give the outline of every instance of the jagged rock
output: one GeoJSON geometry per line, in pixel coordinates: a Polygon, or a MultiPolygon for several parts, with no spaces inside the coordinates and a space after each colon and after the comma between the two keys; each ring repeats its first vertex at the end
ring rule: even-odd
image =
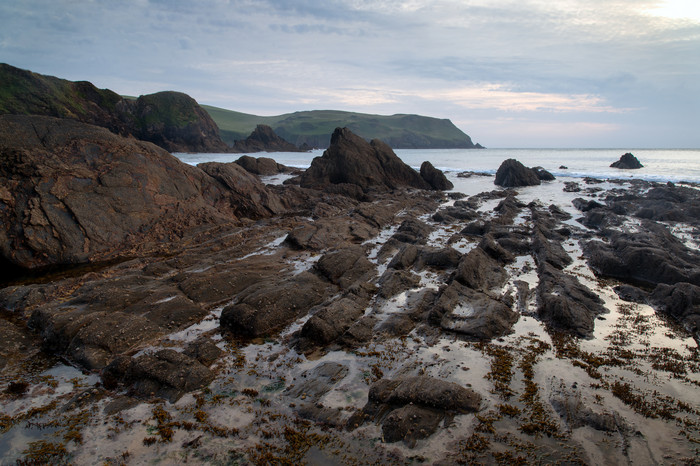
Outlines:
{"type": "Polygon", "coordinates": [[[403,221],[392,238],[403,243],[418,244],[425,244],[430,234],[434,229],[422,221],[415,219],[408,219],[403,221]]]}
{"type": "Polygon", "coordinates": [[[694,334],[696,339],[700,341],[700,286],[688,283],[677,283],[671,285],[663,284],[659,284],[654,290],[649,298],[656,308],[665,313],[672,316],[684,325],[688,330],[694,334]]]}
{"type": "Polygon", "coordinates": [[[546,262],[558,269],[562,269],[574,262],[562,246],[560,241],[549,241],[546,237],[541,228],[535,227],[533,231],[532,240],[532,249],[538,264],[546,262]]]}
{"type": "Polygon", "coordinates": [[[420,168],[420,175],[434,190],[445,191],[453,189],[454,185],[449,181],[441,170],[437,169],[428,161],[424,161],[420,168]]]}
{"type": "Polygon", "coordinates": [[[136,358],[120,357],[109,365],[104,371],[102,377],[108,387],[120,383],[130,384],[137,393],[143,396],[155,396],[166,398],[173,403],[186,393],[205,387],[214,379],[214,374],[206,367],[194,359],[184,354],[171,349],[164,349],[152,354],[145,354],[136,358]]]}
{"type": "Polygon", "coordinates": [[[318,346],[324,346],[336,340],[358,320],[364,313],[365,309],[368,304],[366,300],[354,300],[346,297],[335,301],[329,305],[324,307],[317,312],[305,323],[300,332],[299,339],[297,346],[298,350],[302,352],[306,352],[318,346]]]}
{"type": "Polygon", "coordinates": [[[626,153],[621,156],[619,160],[611,164],[610,167],[614,168],[623,169],[639,169],[644,167],[639,161],[632,153],[626,153]]]}
{"type": "Polygon", "coordinates": [[[542,181],[554,181],[556,178],[548,171],[543,168],[544,167],[533,167],[532,169],[535,173],[538,178],[542,181]]]}
{"type": "Polygon", "coordinates": [[[226,193],[220,203],[228,202],[222,207],[234,212],[237,216],[251,218],[262,218],[281,213],[286,211],[282,201],[276,194],[272,192],[255,177],[238,164],[232,163],[207,162],[199,164],[197,167],[222,184],[222,191],[226,193]]]}
{"type": "Polygon", "coordinates": [[[536,173],[531,169],[526,167],[521,163],[514,159],[506,159],[500,166],[497,171],[494,184],[505,187],[515,187],[539,185],[542,184],[536,173]]]}
{"type": "Polygon", "coordinates": [[[245,155],[242,156],[234,162],[242,167],[247,171],[253,174],[261,176],[270,176],[291,171],[289,167],[277,163],[274,159],[266,157],[259,157],[257,158],[245,155]]]}
{"type": "Polygon", "coordinates": [[[358,246],[352,246],[350,247],[328,253],[322,256],[316,264],[315,269],[332,283],[337,285],[342,289],[347,289],[360,280],[367,281],[376,275],[376,270],[374,265],[367,259],[363,249],[358,246]]]}
{"type": "Polygon", "coordinates": [[[443,329],[456,332],[476,340],[485,341],[508,334],[518,319],[518,314],[512,311],[511,307],[498,300],[492,298],[482,292],[471,289],[454,281],[442,290],[435,303],[431,320],[438,321],[443,329]]]}
{"type": "Polygon", "coordinates": [[[388,299],[402,292],[419,286],[420,281],[420,277],[414,273],[404,270],[396,270],[389,267],[378,282],[379,290],[379,296],[388,299]]]}
{"type": "Polygon", "coordinates": [[[300,183],[302,187],[321,189],[330,184],[347,183],[358,185],[366,192],[371,189],[382,190],[391,190],[401,187],[410,187],[424,189],[430,189],[429,185],[421,178],[420,174],[400,160],[387,144],[375,139],[369,143],[346,128],[337,128],[331,138],[331,144],[321,157],[315,157],[309,168],[302,174],[300,183]]]}
{"type": "Polygon", "coordinates": [[[279,136],[274,132],[272,128],[266,125],[259,124],[245,140],[236,140],[231,151],[240,153],[269,152],[301,152],[301,149],[297,148],[294,144],[290,143],[279,136]]]}
{"type": "Polygon", "coordinates": [[[7,89],[18,90],[7,94],[0,101],[3,113],[47,116],[71,119],[106,128],[116,134],[135,137],[142,140],[151,142],[171,152],[226,152],[228,148],[221,138],[218,128],[210,116],[196,101],[186,94],[169,91],[140,96],[136,99],[126,99],[107,89],[98,89],[87,81],[73,82],[16,68],[6,64],[0,64],[0,79],[7,89]]]}
{"type": "Polygon", "coordinates": [[[416,269],[420,270],[426,267],[430,267],[444,269],[454,268],[458,266],[462,256],[458,251],[451,247],[438,248],[425,246],[420,249],[417,259],[416,269]]]}
{"type": "Polygon", "coordinates": [[[455,205],[442,208],[432,216],[432,219],[437,222],[446,223],[452,223],[458,220],[472,220],[477,218],[479,214],[474,209],[459,206],[455,205]]]}
{"type": "Polygon", "coordinates": [[[177,238],[187,229],[197,225],[235,220],[233,212],[224,208],[227,193],[224,188],[201,170],[185,164],[154,145],[116,136],[107,130],[72,120],[35,116],[1,115],[0,120],[0,185],[8,189],[0,197],[0,250],[3,264],[7,262],[27,268],[58,264],[71,264],[107,259],[156,246],[160,242],[177,238]]]}
{"type": "Polygon", "coordinates": [[[247,288],[239,294],[237,302],[223,309],[220,319],[221,326],[237,335],[248,337],[257,337],[270,334],[280,330],[300,316],[305,315],[314,306],[319,304],[338,288],[309,272],[303,272],[295,276],[282,280],[274,279],[269,281],[261,282],[247,288]]]}
{"type": "Polygon", "coordinates": [[[541,318],[557,327],[571,331],[580,336],[585,337],[591,336],[594,330],[595,318],[599,315],[607,312],[600,297],[572,276],[567,274],[545,262],[538,265],[539,284],[537,288],[538,302],[538,313],[541,318]]]}
{"type": "Polygon", "coordinates": [[[508,274],[501,264],[490,256],[482,249],[477,247],[461,258],[455,276],[455,280],[475,290],[484,291],[488,291],[493,288],[501,287],[508,280],[508,274]]]}
{"type": "Polygon", "coordinates": [[[685,282],[700,286],[700,255],[687,247],[677,239],[662,225],[648,224],[646,231],[633,233],[611,232],[608,243],[595,240],[586,242],[583,246],[584,253],[591,267],[599,274],[635,283],[654,285],[661,283],[670,284],[685,282]]]}

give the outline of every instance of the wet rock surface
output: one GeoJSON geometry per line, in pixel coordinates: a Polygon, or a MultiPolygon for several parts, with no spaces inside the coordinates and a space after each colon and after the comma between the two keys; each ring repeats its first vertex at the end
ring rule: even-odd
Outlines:
{"type": "MultiPolygon", "coordinates": [[[[195,187],[213,220],[192,223],[153,251],[144,249],[128,260],[57,273],[41,280],[7,283],[0,289],[0,358],[1,444],[12,461],[30,456],[29,435],[66,452],[62,459],[80,464],[116,460],[128,447],[132,461],[191,461],[289,464],[342,462],[349,459],[390,464],[420,461],[431,464],[502,462],[679,463],[695,457],[700,420],[696,404],[700,355],[697,350],[698,309],[696,189],[691,187],[632,182],[579,181],[577,192],[568,192],[561,181],[518,190],[499,189],[471,196],[384,185],[331,184],[339,190],[288,185],[267,188],[240,165],[214,164],[185,172],[208,181],[195,187]],[[648,266],[635,259],[635,247],[652,263],[648,266]],[[555,200],[544,196],[556,187],[555,200]]],[[[364,140],[351,150],[375,151],[364,140]]]]}
{"type": "Polygon", "coordinates": [[[541,184],[541,181],[536,172],[514,159],[506,159],[499,167],[496,173],[494,184],[505,187],[511,187],[532,186],[541,184]]]}

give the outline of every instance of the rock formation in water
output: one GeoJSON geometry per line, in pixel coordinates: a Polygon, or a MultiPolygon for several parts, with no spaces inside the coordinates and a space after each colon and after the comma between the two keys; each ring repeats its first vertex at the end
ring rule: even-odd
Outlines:
{"type": "Polygon", "coordinates": [[[637,158],[633,154],[629,153],[626,153],[621,156],[619,160],[611,164],[610,167],[614,168],[623,169],[639,169],[644,167],[637,158]]]}
{"type": "Polygon", "coordinates": [[[515,159],[506,159],[499,167],[497,171],[494,183],[499,186],[508,187],[532,186],[541,184],[540,179],[535,171],[525,166],[515,159]]]}
{"type": "Polygon", "coordinates": [[[332,184],[351,184],[359,187],[366,192],[373,189],[390,190],[401,187],[410,187],[422,189],[430,189],[430,185],[421,177],[419,173],[399,159],[388,145],[378,140],[373,140],[369,143],[346,128],[336,128],[331,139],[331,144],[321,157],[314,158],[311,165],[301,177],[300,183],[302,187],[321,189],[332,184]]]}
{"type": "Polygon", "coordinates": [[[230,151],[239,153],[272,152],[302,152],[303,150],[298,148],[293,144],[288,142],[276,134],[270,126],[259,124],[255,129],[245,140],[237,140],[230,151]]]}

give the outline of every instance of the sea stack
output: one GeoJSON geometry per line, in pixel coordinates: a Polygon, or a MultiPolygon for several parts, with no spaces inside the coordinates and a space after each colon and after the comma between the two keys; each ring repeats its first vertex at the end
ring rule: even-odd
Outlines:
{"type": "Polygon", "coordinates": [[[622,155],[618,161],[611,164],[610,167],[614,168],[623,169],[639,169],[644,167],[639,161],[633,154],[629,153],[624,153],[626,154],[622,155]]]}

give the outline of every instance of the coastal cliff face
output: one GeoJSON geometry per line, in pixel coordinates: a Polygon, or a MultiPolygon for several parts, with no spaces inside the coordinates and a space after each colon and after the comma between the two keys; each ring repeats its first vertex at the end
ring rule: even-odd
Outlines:
{"type": "Polygon", "coordinates": [[[106,128],[115,133],[124,136],[133,136],[139,139],[151,142],[171,152],[226,152],[228,146],[220,138],[218,128],[207,112],[199,106],[195,100],[185,94],[169,91],[139,97],[135,100],[126,99],[107,89],[99,89],[87,81],[73,82],[16,68],[6,64],[0,64],[0,80],[3,84],[0,94],[0,114],[42,115],[63,118],[68,118],[106,128]]]}
{"type": "Polygon", "coordinates": [[[139,250],[157,247],[178,238],[183,231],[196,225],[236,220],[240,216],[256,219],[282,211],[280,200],[260,183],[258,179],[235,164],[207,164],[203,170],[183,163],[164,150],[152,144],[118,136],[105,129],[71,120],[36,116],[0,115],[0,249],[6,261],[25,268],[89,262],[134,254],[139,250]]]}

